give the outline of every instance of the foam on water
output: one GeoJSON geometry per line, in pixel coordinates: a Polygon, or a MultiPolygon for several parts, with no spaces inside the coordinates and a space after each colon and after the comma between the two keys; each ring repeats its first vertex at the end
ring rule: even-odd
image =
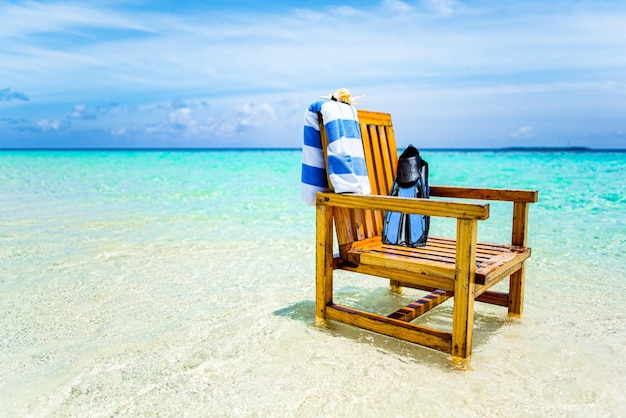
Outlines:
{"type": "MultiPolygon", "coordinates": [[[[471,372],[453,371],[445,354],[339,324],[325,330],[314,327],[314,210],[299,202],[299,151],[215,152],[0,152],[0,345],[0,415],[105,416],[115,415],[272,416],[439,416],[624,416],[626,287],[622,255],[626,242],[626,153],[424,152],[431,169],[431,183],[539,189],[541,201],[531,207],[529,241],[534,253],[528,265],[525,310],[522,320],[509,320],[502,308],[477,304],[471,372]]],[[[409,290],[390,299],[384,280],[338,273],[336,299],[383,312],[404,304],[421,293],[409,290]]],[[[489,221],[480,224],[480,239],[497,242],[509,238],[508,222],[495,219],[510,214],[510,206],[493,204],[489,221]]],[[[450,301],[419,320],[443,328],[449,327],[450,301]]],[[[432,234],[452,234],[454,225],[434,219],[432,234]]]]}

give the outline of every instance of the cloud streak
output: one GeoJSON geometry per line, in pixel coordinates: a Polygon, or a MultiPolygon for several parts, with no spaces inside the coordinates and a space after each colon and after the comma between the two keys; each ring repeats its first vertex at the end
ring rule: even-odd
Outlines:
{"type": "MultiPolygon", "coordinates": [[[[509,17],[501,23],[479,26],[480,21],[469,13],[458,12],[456,18],[434,20],[415,8],[400,11],[398,1],[393,8],[388,6],[375,10],[354,10],[355,18],[348,20],[329,11],[281,15],[245,14],[231,15],[226,12],[213,16],[186,17],[139,13],[122,14],[93,6],[51,5],[21,8],[14,6],[3,20],[13,22],[3,35],[13,40],[13,60],[19,68],[30,68],[30,74],[54,74],[37,85],[38,90],[51,83],[64,86],[71,77],[78,81],[91,80],[88,85],[106,87],[116,82],[140,90],[144,88],[212,90],[224,94],[235,94],[248,89],[297,89],[338,79],[343,74],[349,74],[361,84],[382,77],[389,80],[413,81],[420,78],[425,81],[472,75],[515,74],[543,71],[583,71],[612,64],[620,67],[626,64],[626,57],[595,52],[626,44],[626,31],[618,17],[585,14],[509,17]],[[35,46],[39,35],[50,31],[72,38],[63,47],[35,46]],[[121,38],[98,32],[104,28],[119,28],[151,35],[143,37],[129,35],[121,38]],[[587,53],[596,59],[581,59],[587,53]],[[19,48],[21,59],[15,60],[19,48]]],[[[454,9],[452,1],[428,1],[428,8],[447,13],[454,9]]],[[[25,74],[32,83],[37,82],[25,74]]]]}

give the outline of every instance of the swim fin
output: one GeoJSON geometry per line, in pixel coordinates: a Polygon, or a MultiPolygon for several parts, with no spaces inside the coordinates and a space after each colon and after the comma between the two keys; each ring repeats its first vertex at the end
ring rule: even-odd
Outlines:
{"type": "MultiPolygon", "coordinates": [[[[428,175],[428,163],[420,157],[419,152],[413,145],[409,145],[399,158],[396,178],[389,195],[394,196],[414,198],[429,198],[428,175]]],[[[386,212],[383,230],[383,243],[413,247],[422,247],[426,245],[431,217],[417,214],[407,214],[396,212],[386,212]]]]}

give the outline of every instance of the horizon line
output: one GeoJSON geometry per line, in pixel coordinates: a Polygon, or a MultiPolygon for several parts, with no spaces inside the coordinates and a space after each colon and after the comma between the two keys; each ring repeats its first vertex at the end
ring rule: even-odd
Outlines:
{"type": "MultiPolygon", "coordinates": [[[[179,151],[183,152],[204,151],[299,151],[303,147],[22,147],[4,148],[0,147],[0,151],[105,151],[156,151],[179,151]]],[[[502,152],[552,152],[556,151],[577,152],[626,152],[626,148],[596,148],[581,146],[569,146],[557,147],[559,146],[539,147],[533,146],[525,147],[513,146],[515,147],[482,148],[419,148],[423,151],[448,152],[460,151],[465,152],[491,152],[495,151],[502,152]]],[[[397,149],[404,149],[404,147],[400,147],[397,149]]]]}

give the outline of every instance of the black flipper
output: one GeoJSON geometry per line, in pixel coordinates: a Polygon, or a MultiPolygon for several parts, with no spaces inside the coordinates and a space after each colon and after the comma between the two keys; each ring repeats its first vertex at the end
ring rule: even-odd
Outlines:
{"type": "MultiPolygon", "coordinates": [[[[429,198],[428,175],[428,163],[420,157],[419,152],[414,146],[409,145],[399,158],[396,178],[389,194],[393,196],[416,198],[429,198]]],[[[407,214],[396,212],[387,212],[383,230],[383,243],[413,247],[422,247],[426,245],[430,221],[430,217],[417,214],[407,214]]]]}

